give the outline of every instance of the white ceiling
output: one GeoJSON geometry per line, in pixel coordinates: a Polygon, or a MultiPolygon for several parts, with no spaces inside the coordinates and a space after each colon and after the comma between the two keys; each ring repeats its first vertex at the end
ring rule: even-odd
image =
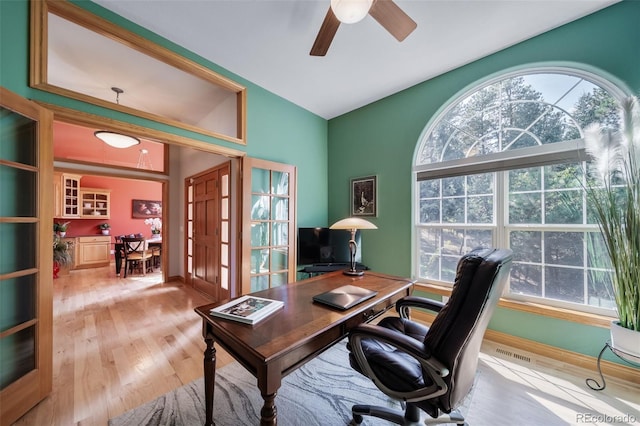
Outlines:
{"type": "Polygon", "coordinates": [[[470,62],[611,5],[619,0],[396,0],[397,4],[418,23],[417,29],[401,44],[369,16],[357,24],[340,26],[327,55],[323,57],[311,57],[309,52],[329,6],[328,0],[92,0],[108,9],[188,49],[234,73],[326,119],[333,118],[470,62]]]}

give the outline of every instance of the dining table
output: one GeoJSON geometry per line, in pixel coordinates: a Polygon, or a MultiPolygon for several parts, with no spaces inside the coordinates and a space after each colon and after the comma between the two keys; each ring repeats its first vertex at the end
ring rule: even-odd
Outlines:
{"type": "MultiPolygon", "coordinates": [[[[122,267],[122,262],[124,258],[123,252],[124,248],[124,244],[117,237],[114,248],[115,265],[116,275],[120,276],[121,271],[122,267]]],[[[162,249],[162,234],[156,234],[153,236],[145,239],[146,248],[150,249],[157,248],[162,249]]]]}

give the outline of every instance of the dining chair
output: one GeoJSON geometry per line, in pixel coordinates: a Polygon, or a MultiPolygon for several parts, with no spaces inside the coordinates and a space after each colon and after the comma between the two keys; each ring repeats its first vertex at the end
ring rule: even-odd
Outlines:
{"type": "Polygon", "coordinates": [[[121,240],[123,245],[124,267],[124,278],[126,278],[128,271],[132,273],[135,269],[139,269],[143,275],[153,270],[153,252],[148,248],[146,240],[144,237],[122,237],[121,240]]]}

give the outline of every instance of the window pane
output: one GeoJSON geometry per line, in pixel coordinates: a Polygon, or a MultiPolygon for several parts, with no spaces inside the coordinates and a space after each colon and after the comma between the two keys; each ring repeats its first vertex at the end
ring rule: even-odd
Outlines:
{"type": "Polygon", "coordinates": [[[269,277],[266,275],[261,275],[257,276],[251,276],[250,281],[251,292],[260,291],[269,288],[269,277]]]}
{"type": "Polygon", "coordinates": [[[289,209],[288,204],[289,200],[285,198],[273,197],[273,201],[272,215],[271,219],[276,220],[289,220],[289,209]]]}
{"type": "Polygon", "coordinates": [[[440,200],[420,200],[420,223],[440,223],[440,200]]]}
{"type": "Polygon", "coordinates": [[[288,223],[284,222],[276,222],[278,223],[273,223],[272,228],[272,240],[270,245],[275,246],[287,246],[289,242],[288,239],[288,223]]]}
{"type": "Polygon", "coordinates": [[[465,223],[465,198],[445,198],[442,202],[443,218],[443,222],[450,223],[465,223]]]}
{"type": "Polygon", "coordinates": [[[466,235],[465,252],[469,251],[477,247],[489,247],[493,246],[493,230],[478,230],[472,229],[466,231],[466,235]]]}
{"type": "Polygon", "coordinates": [[[2,143],[0,143],[0,158],[9,161],[26,165],[33,166],[37,166],[37,154],[39,151],[36,146],[38,142],[37,136],[37,125],[39,124],[30,118],[15,113],[3,107],[0,107],[0,116],[3,118],[0,121],[0,133],[2,136],[2,143]]]}
{"type": "Polygon", "coordinates": [[[0,258],[0,275],[37,267],[36,256],[37,252],[35,244],[37,244],[37,224],[33,223],[0,223],[0,241],[4,247],[11,247],[11,250],[3,249],[0,258]]]}
{"type": "Polygon", "coordinates": [[[419,274],[421,278],[440,280],[453,282],[455,275],[455,271],[458,261],[462,255],[477,247],[489,247],[492,245],[493,231],[489,229],[477,230],[479,229],[427,229],[420,229],[420,269],[419,274]]]}
{"type": "Polygon", "coordinates": [[[4,389],[10,384],[35,368],[36,364],[35,353],[36,355],[35,342],[36,338],[34,325],[10,335],[0,338],[0,354],[2,354],[2,368],[0,368],[0,389],[4,389]]]}
{"type": "Polygon", "coordinates": [[[270,187],[270,171],[268,170],[253,168],[251,173],[252,191],[253,193],[257,193],[268,194],[270,187]]]}
{"type": "Polygon", "coordinates": [[[276,274],[272,274],[271,277],[271,287],[276,287],[280,286],[285,285],[288,283],[288,274],[286,273],[280,273],[276,274]]]}
{"type": "Polygon", "coordinates": [[[442,179],[442,191],[444,197],[455,196],[460,196],[464,195],[465,191],[465,177],[455,177],[449,178],[442,179]]]}
{"type": "Polygon", "coordinates": [[[584,283],[582,270],[548,266],[545,269],[545,288],[546,292],[545,297],[573,303],[584,303],[584,283]]]}
{"type": "Polygon", "coordinates": [[[579,266],[583,266],[583,234],[574,232],[544,232],[545,250],[545,263],[549,264],[579,266]]]}
{"type": "Polygon", "coordinates": [[[542,261],[542,233],[534,231],[510,231],[509,247],[514,251],[513,258],[514,262],[523,261],[541,263],[542,261]]]}
{"type": "Polygon", "coordinates": [[[268,272],[267,268],[269,267],[269,249],[261,249],[257,250],[251,250],[251,273],[256,273],[268,272]]]}
{"type": "Polygon", "coordinates": [[[438,198],[440,195],[440,186],[441,180],[438,179],[434,180],[421,181],[418,183],[419,187],[419,192],[420,198],[438,198]]]}
{"type": "Polygon", "coordinates": [[[541,193],[522,193],[520,194],[510,194],[509,203],[509,224],[535,224],[542,223],[541,197],[541,193]]]}
{"type": "Polygon", "coordinates": [[[269,226],[268,222],[261,222],[259,223],[255,223],[251,225],[251,247],[269,246],[269,226]]]}
{"type": "Polygon", "coordinates": [[[468,197],[468,214],[467,223],[480,224],[487,224],[493,222],[493,195],[488,196],[476,197],[468,197]]]}
{"type": "Polygon", "coordinates": [[[36,172],[0,165],[0,194],[2,194],[3,199],[0,205],[0,216],[7,217],[33,217],[37,216],[36,209],[36,197],[24,196],[24,194],[37,194],[37,180],[38,176],[36,172]]]}
{"type": "Polygon", "coordinates": [[[434,254],[439,252],[440,245],[441,231],[438,229],[420,229],[420,252],[423,253],[434,254]]]}
{"type": "Polygon", "coordinates": [[[269,196],[262,196],[252,195],[252,201],[251,220],[266,220],[269,218],[270,198],[269,196]]]}
{"type": "Polygon", "coordinates": [[[289,195],[289,173],[276,171],[272,171],[272,177],[273,181],[272,194],[281,195],[289,195]]]}
{"type": "Polygon", "coordinates": [[[37,274],[31,274],[25,276],[0,280],[0,332],[3,332],[10,328],[35,318],[35,301],[36,299],[35,294],[37,274]]]}
{"type": "Polygon", "coordinates": [[[583,191],[570,190],[572,191],[556,191],[546,192],[545,197],[545,223],[552,224],[579,224],[583,223],[582,207],[583,191]]]}
{"type": "Polygon", "coordinates": [[[272,249],[271,252],[271,266],[270,271],[281,271],[287,269],[288,259],[288,251],[285,249],[272,249]]]}
{"type": "Polygon", "coordinates": [[[509,186],[509,192],[533,191],[541,190],[541,168],[537,167],[533,168],[513,170],[508,172],[509,186]]]}
{"type": "Polygon", "coordinates": [[[510,277],[510,293],[542,297],[542,267],[539,265],[533,265],[513,262],[510,277]]]}
{"type": "Polygon", "coordinates": [[[493,181],[494,173],[487,173],[485,174],[472,175],[467,177],[467,194],[493,194],[493,181]]]}

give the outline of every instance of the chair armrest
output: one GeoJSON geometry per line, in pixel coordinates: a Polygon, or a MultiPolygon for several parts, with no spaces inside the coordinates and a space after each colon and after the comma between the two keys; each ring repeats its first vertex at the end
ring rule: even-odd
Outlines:
{"type": "Polygon", "coordinates": [[[430,357],[430,354],[424,343],[410,337],[387,328],[371,324],[364,323],[357,326],[352,329],[349,334],[349,344],[357,339],[358,341],[364,338],[371,338],[385,342],[409,354],[415,358],[423,358],[430,357]]]}
{"type": "Polygon", "coordinates": [[[414,296],[406,296],[398,301],[396,304],[396,310],[402,318],[410,319],[410,308],[418,308],[438,312],[444,307],[444,303],[439,301],[422,297],[414,296]]]}
{"type": "Polygon", "coordinates": [[[410,402],[433,398],[443,394],[447,391],[447,386],[442,378],[449,374],[448,368],[441,362],[432,356],[429,350],[422,342],[400,333],[380,326],[369,324],[360,324],[352,329],[349,334],[349,344],[351,351],[363,373],[370,378],[382,392],[393,397],[410,402]],[[433,385],[410,392],[400,392],[387,388],[370,366],[361,343],[363,339],[372,339],[384,342],[409,355],[418,361],[422,366],[424,371],[433,381],[433,385]]]}

